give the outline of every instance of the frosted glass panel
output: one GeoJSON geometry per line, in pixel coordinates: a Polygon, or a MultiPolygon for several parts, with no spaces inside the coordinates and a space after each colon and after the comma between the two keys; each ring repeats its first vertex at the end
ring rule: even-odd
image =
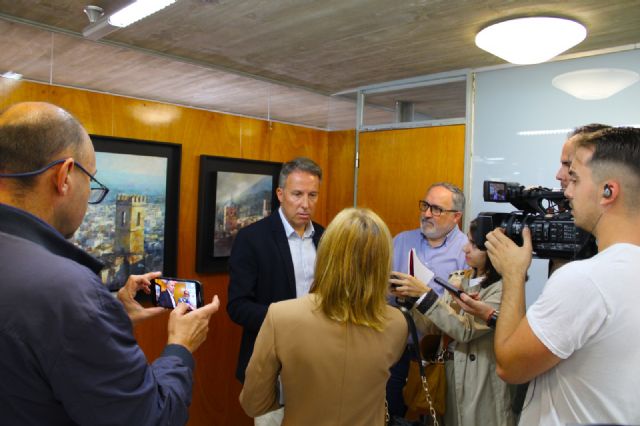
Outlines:
{"type": "MultiPolygon", "coordinates": [[[[552,86],[551,81],[555,76],[567,72],[591,68],[621,68],[640,72],[640,50],[623,52],[538,65],[476,73],[475,113],[470,174],[470,219],[482,211],[510,211],[515,209],[507,204],[485,203],[482,198],[482,185],[484,180],[500,180],[520,183],[526,186],[540,185],[552,188],[560,188],[559,182],[555,180],[562,145],[569,130],[580,125],[596,122],[612,125],[631,125],[640,126],[640,83],[635,84],[607,99],[601,100],[580,100],[552,86]]],[[[547,261],[535,260],[527,287],[527,305],[532,304],[546,279],[547,261]]]]}

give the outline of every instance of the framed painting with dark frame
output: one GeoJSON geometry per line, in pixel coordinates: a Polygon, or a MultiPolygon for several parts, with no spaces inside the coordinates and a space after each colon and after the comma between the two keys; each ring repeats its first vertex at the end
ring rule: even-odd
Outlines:
{"type": "Polygon", "coordinates": [[[209,156],[201,156],[200,166],[197,243],[196,258],[196,271],[201,273],[226,271],[229,257],[235,236],[240,229],[267,216],[279,206],[276,194],[278,178],[282,163],[209,156]]]}
{"type": "Polygon", "coordinates": [[[164,276],[174,276],[176,271],[176,254],[181,154],[181,145],[92,135],[91,137],[96,153],[97,179],[109,188],[108,196],[99,204],[89,206],[83,222],[73,238],[73,242],[106,264],[100,275],[104,283],[113,291],[124,285],[129,275],[161,270],[164,276]]]}

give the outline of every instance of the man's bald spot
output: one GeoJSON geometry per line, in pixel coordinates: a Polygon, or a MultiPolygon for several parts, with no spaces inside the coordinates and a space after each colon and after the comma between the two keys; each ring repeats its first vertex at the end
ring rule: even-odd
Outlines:
{"type": "Polygon", "coordinates": [[[6,173],[15,173],[31,171],[40,168],[61,155],[76,155],[88,140],[88,135],[82,126],[73,116],[63,109],[50,103],[40,102],[23,102],[11,106],[0,114],[0,170],[6,173]]]}
{"type": "Polygon", "coordinates": [[[62,121],[70,119],[74,119],[73,116],[58,106],[44,102],[22,102],[13,105],[5,109],[0,116],[0,126],[9,125],[27,125],[31,124],[36,125],[46,121],[56,121],[56,119],[62,121]]]}

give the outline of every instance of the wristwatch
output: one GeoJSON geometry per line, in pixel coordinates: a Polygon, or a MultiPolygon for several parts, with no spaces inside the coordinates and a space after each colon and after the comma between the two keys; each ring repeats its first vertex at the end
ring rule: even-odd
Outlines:
{"type": "Polygon", "coordinates": [[[497,320],[499,315],[499,311],[495,310],[493,310],[487,319],[486,323],[489,328],[495,329],[497,320]]]}

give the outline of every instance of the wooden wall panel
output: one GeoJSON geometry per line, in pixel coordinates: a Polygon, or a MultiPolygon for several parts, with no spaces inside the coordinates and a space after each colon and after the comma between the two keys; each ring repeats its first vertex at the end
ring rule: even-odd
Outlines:
{"type": "MultiPolygon", "coordinates": [[[[285,161],[300,155],[311,157],[326,170],[328,166],[327,132],[300,127],[140,100],[22,81],[16,82],[0,78],[0,106],[4,108],[19,101],[48,101],[59,105],[75,115],[90,133],[118,137],[176,143],[182,144],[182,150],[177,276],[198,278],[203,284],[205,300],[209,300],[217,293],[221,299],[221,308],[211,321],[208,339],[195,354],[196,364],[193,395],[189,425],[252,425],[254,421],[244,415],[237,400],[241,387],[234,376],[241,329],[230,320],[226,311],[228,277],[226,273],[214,274],[195,274],[195,242],[197,221],[199,155],[210,155],[271,161],[285,161]]],[[[138,325],[135,330],[138,341],[150,361],[158,357],[166,342],[168,313],[138,325]]],[[[322,193],[316,216],[318,223],[326,224],[327,173],[321,188],[322,193]]]]}
{"type": "Polygon", "coordinates": [[[109,135],[113,135],[113,105],[114,97],[108,95],[85,91],[73,89],[49,86],[49,102],[56,104],[73,114],[84,126],[89,134],[109,135]]]}
{"type": "Polygon", "coordinates": [[[352,130],[348,131],[338,131],[329,133],[328,149],[329,165],[328,174],[330,175],[328,191],[330,195],[327,199],[327,223],[329,223],[335,215],[345,208],[353,206],[353,192],[355,157],[355,131],[352,130]]]}
{"type": "MultiPolygon", "coordinates": [[[[195,354],[196,362],[193,397],[189,425],[252,425],[254,421],[244,415],[237,400],[241,387],[234,376],[241,329],[230,320],[226,312],[228,274],[195,274],[195,241],[197,222],[199,155],[210,155],[282,162],[297,156],[308,156],[319,163],[325,173],[315,220],[325,225],[343,208],[353,205],[353,172],[355,148],[354,131],[330,132],[134,99],[27,82],[16,82],[0,78],[0,104],[2,108],[19,101],[49,101],[64,107],[78,118],[91,134],[182,144],[182,151],[177,276],[198,278],[203,284],[205,300],[209,300],[217,293],[221,299],[221,309],[211,321],[208,339],[195,354]]],[[[358,204],[371,207],[385,219],[394,233],[417,226],[417,200],[423,196],[426,185],[437,180],[448,180],[461,185],[463,172],[464,126],[369,133],[361,134],[360,192],[358,204]]],[[[138,325],[135,330],[136,336],[148,359],[152,361],[159,356],[166,342],[168,313],[138,325]]]]}
{"type": "Polygon", "coordinates": [[[271,158],[271,141],[269,137],[272,127],[272,123],[260,120],[255,120],[227,115],[224,118],[225,125],[234,129],[239,127],[239,147],[242,158],[261,160],[267,158],[271,158]]]}
{"type": "Polygon", "coordinates": [[[393,235],[405,230],[417,228],[419,224],[419,211],[416,202],[424,197],[426,189],[430,184],[440,181],[448,181],[462,187],[464,170],[464,149],[465,127],[462,125],[387,131],[361,133],[360,138],[360,166],[358,178],[358,205],[369,207],[378,213],[388,225],[393,235]]]}
{"type": "Polygon", "coordinates": [[[33,101],[49,102],[50,98],[50,91],[47,86],[41,85],[26,84],[23,82],[4,78],[0,78],[0,107],[3,109],[15,103],[27,99],[33,101]]]}

